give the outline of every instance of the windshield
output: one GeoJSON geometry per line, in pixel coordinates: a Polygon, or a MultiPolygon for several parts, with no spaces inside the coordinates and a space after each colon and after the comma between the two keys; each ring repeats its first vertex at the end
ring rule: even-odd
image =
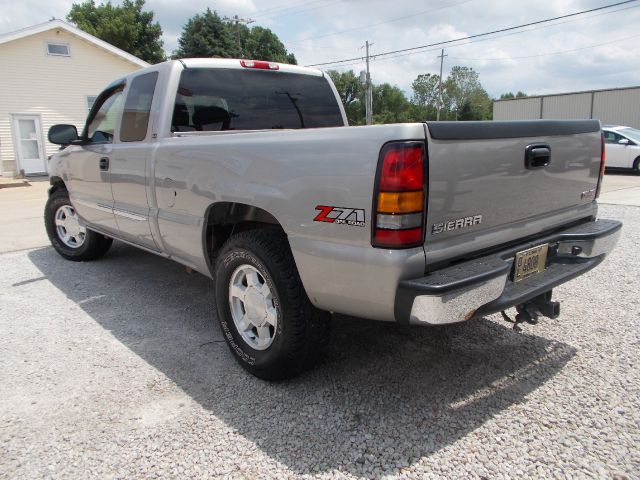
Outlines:
{"type": "Polygon", "coordinates": [[[619,133],[629,138],[635,142],[640,144],[640,130],[632,128],[625,128],[618,130],[619,133]]]}
{"type": "Polygon", "coordinates": [[[335,96],[328,82],[324,77],[271,71],[205,68],[189,68],[182,72],[174,109],[172,132],[234,130],[292,129],[343,126],[344,122],[335,96]]]}

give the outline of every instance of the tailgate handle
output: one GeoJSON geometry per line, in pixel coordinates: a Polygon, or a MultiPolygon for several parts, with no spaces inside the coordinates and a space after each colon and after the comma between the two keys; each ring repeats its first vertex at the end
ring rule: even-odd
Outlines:
{"type": "Polygon", "coordinates": [[[525,160],[525,167],[528,169],[534,169],[543,168],[549,165],[551,161],[551,150],[549,145],[543,144],[534,144],[526,147],[525,160]]]}

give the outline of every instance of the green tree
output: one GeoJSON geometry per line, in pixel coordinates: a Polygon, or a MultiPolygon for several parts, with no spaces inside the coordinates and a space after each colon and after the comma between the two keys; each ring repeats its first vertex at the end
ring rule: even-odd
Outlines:
{"type": "Polygon", "coordinates": [[[413,93],[412,102],[415,106],[423,109],[425,119],[435,118],[438,106],[439,96],[439,76],[434,74],[420,74],[412,83],[412,89],[413,93]]]}
{"type": "Polygon", "coordinates": [[[250,29],[245,25],[236,23],[232,20],[224,20],[217,13],[208,9],[202,14],[198,14],[188,20],[178,41],[179,46],[173,54],[173,58],[204,57],[235,58],[247,58],[293,64],[297,63],[294,53],[289,53],[276,34],[269,29],[258,26],[250,29]]]}
{"type": "Polygon", "coordinates": [[[373,85],[373,89],[372,93],[373,99],[373,122],[377,124],[400,123],[413,121],[411,104],[401,89],[388,83],[384,83],[379,85],[373,85]]]}
{"type": "Polygon", "coordinates": [[[276,34],[267,28],[256,26],[251,29],[246,37],[242,50],[242,55],[248,58],[292,64],[298,64],[293,53],[289,53],[276,34]]]}
{"type": "Polygon", "coordinates": [[[157,63],[165,60],[161,37],[163,32],[158,22],[153,22],[154,12],[142,11],[146,0],[124,0],[121,6],[113,6],[110,1],[96,6],[95,1],[91,0],[73,5],[66,19],[82,30],[150,63],[157,63]]]}
{"type": "Polygon", "coordinates": [[[183,32],[178,40],[178,48],[173,52],[173,58],[213,57],[230,58],[239,56],[237,44],[231,33],[228,23],[224,22],[217,13],[207,8],[203,14],[197,14],[189,19],[187,23],[183,28],[183,32]]]}
{"type": "MultiPolygon", "coordinates": [[[[413,81],[412,86],[413,93],[412,102],[420,114],[420,121],[433,120],[437,119],[437,113],[439,97],[439,75],[431,74],[421,74],[413,81]]],[[[442,88],[442,98],[441,119],[445,120],[452,115],[450,113],[452,100],[445,84],[442,88]]]]}
{"type": "Polygon", "coordinates": [[[460,114],[464,105],[468,102],[470,111],[465,112],[465,117],[469,117],[479,120],[491,118],[491,99],[480,83],[478,73],[469,67],[459,66],[454,66],[450,74],[445,83],[445,88],[451,101],[450,111],[455,114],[455,119],[459,119],[460,114]]]}
{"type": "Polygon", "coordinates": [[[477,118],[475,118],[475,112],[473,111],[471,103],[467,100],[462,106],[458,114],[458,120],[463,121],[473,120],[477,120],[477,118]]]}
{"type": "Polygon", "coordinates": [[[504,93],[500,95],[500,99],[507,99],[520,98],[527,97],[528,95],[522,91],[518,91],[515,95],[511,92],[504,93]]]}
{"type": "Polygon", "coordinates": [[[459,66],[454,66],[451,71],[445,83],[446,90],[452,101],[452,108],[459,112],[464,104],[469,100],[474,90],[481,88],[478,78],[478,73],[469,67],[459,66]]]}
{"type": "Polygon", "coordinates": [[[472,92],[469,98],[468,102],[471,109],[471,116],[470,120],[491,120],[493,115],[493,101],[487,92],[481,86],[472,92]]]}
{"type": "Polygon", "coordinates": [[[342,73],[334,70],[329,70],[328,73],[334,84],[343,104],[350,125],[365,125],[364,100],[364,88],[359,79],[352,70],[347,71],[342,73]]]}

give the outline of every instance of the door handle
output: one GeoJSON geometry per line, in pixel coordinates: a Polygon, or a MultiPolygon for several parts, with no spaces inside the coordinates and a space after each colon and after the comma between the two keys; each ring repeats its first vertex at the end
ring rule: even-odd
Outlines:
{"type": "Polygon", "coordinates": [[[99,169],[102,171],[108,171],[109,169],[109,158],[107,157],[101,157],[99,161],[99,169]]]}
{"type": "Polygon", "coordinates": [[[525,167],[528,169],[534,169],[543,168],[549,165],[551,161],[551,150],[549,145],[543,144],[534,144],[526,147],[525,156],[525,167]]]}

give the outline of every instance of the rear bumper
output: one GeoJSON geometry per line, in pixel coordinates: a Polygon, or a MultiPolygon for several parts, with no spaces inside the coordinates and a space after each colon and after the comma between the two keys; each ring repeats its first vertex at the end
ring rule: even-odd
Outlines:
{"type": "Polygon", "coordinates": [[[596,220],[577,226],[476,259],[462,262],[428,274],[420,278],[400,281],[396,295],[395,306],[395,319],[401,323],[432,325],[455,323],[494,313],[525,302],[545,292],[582,274],[598,265],[615,246],[620,236],[622,223],[614,220],[596,220]],[[549,243],[549,253],[545,271],[514,284],[512,278],[514,257],[517,252],[545,243],[549,243]]]}

